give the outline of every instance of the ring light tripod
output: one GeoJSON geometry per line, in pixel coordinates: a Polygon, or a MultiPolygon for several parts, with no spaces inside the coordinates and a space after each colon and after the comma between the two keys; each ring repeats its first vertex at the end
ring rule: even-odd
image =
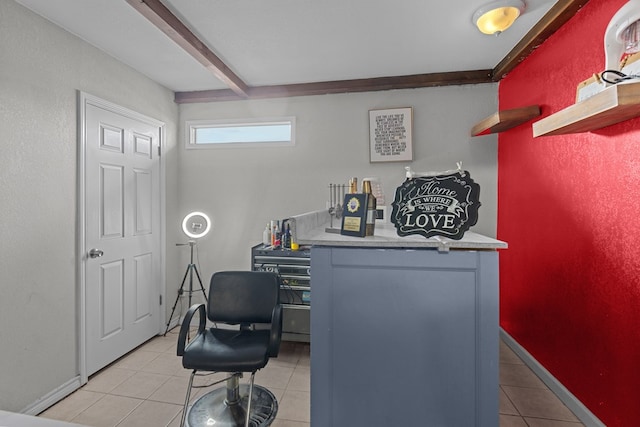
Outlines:
{"type": "Polygon", "coordinates": [[[205,300],[208,304],[207,296],[199,273],[194,261],[194,248],[196,245],[196,239],[204,236],[210,231],[211,225],[209,217],[205,214],[201,212],[192,212],[185,217],[182,223],[182,228],[184,233],[192,239],[186,244],[177,244],[177,246],[190,246],[190,262],[186,270],[168,321],[164,335],[166,336],[173,316],[180,298],[184,293],[184,287],[187,277],[189,277],[189,288],[188,290],[189,308],[192,303],[192,294],[195,292],[202,292],[205,300]],[[193,291],[193,279],[194,271],[201,289],[193,291]]]}

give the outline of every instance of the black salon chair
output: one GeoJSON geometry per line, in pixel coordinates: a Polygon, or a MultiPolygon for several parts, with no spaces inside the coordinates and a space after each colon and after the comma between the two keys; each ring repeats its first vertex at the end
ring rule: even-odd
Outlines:
{"type": "Polygon", "coordinates": [[[182,357],[183,368],[192,369],[185,401],[181,425],[193,427],[212,425],[217,427],[238,426],[269,426],[277,414],[277,401],[270,391],[254,383],[255,372],[266,365],[269,358],[278,356],[282,331],[282,307],[279,302],[279,279],[277,274],[269,272],[235,271],[216,272],[211,279],[207,306],[205,314],[205,304],[197,304],[190,307],[181,326],[178,342],[177,354],[182,357]],[[187,412],[195,374],[207,375],[200,371],[230,373],[228,377],[208,386],[226,381],[226,386],[202,395],[187,412]],[[194,337],[190,339],[190,322],[197,311],[199,319],[199,325],[194,337]],[[243,373],[251,373],[249,385],[240,385],[239,380],[243,373]],[[207,319],[213,324],[207,326],[207,319]]]}

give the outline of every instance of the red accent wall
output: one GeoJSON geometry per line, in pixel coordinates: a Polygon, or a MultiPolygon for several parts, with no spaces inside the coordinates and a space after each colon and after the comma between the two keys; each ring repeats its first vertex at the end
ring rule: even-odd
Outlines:
{"type": "MultiPolygon", "coordinates": [[[[501,302],[501,326],[526,349],[593,413],[609,427],[640,425],[640,208],[640,119],[634,119],[598,131],[571,135],[532,138],[531,122],[500,134],[498,148],[498,238],[509,243],[509,249],[500,252],[501,302]]],[[[582,10],[506,77],[499,85],[499,104],[501,110],[537,104],[545,117],[574,103],[577,84],[604,68],[603,34],[611,18],[627,0],[590,0],[582,10]]]]}

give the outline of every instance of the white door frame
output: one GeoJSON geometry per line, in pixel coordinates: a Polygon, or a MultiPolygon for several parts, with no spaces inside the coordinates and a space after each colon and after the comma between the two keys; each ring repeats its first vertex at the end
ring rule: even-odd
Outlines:
{"type": "MultiPolygon", "coordinates": [[[[86,357],[86,283],[85,276],[88,249],[85,244],[86,230],[85,186],[86,160],[86,105],[92,105],[160,128],[160,152],[164,154],[165,138],[165,123],[78,90],[78,161],[77,192],[78,196],[77,241],[76,269],[78,288],[77,296],[78,318],[77,338],[78,346],[78,372],[80,376],[80,383],[84,384],[88,381],[86,357]]],[[[166,245],[166,199],[165,160],[164,155],[160,156],[160,204],[161,208],[160,217],[160,251],[159,274],[160,280],[158,292],[163,303],[160,307],[158,319],[158,334],[163,334],[166,315],[165,303],[166,277],[165,271],[166,245]]]]}

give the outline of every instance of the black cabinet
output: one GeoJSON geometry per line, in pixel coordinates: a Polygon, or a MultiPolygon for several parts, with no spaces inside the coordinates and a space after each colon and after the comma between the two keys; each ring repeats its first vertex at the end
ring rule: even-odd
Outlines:
{"type": "Polygon", "coordinates": [[[280,294],[280,300],[283,305],[283,340],[310,342],[310,312],[311,290],[310,263],[310,248],[301,248],[297,251],[266,248],[262,243],[253,247],[251,251],[251,263],[253,271],[269,271],[278,273],[281,279],[280,294]]]}

